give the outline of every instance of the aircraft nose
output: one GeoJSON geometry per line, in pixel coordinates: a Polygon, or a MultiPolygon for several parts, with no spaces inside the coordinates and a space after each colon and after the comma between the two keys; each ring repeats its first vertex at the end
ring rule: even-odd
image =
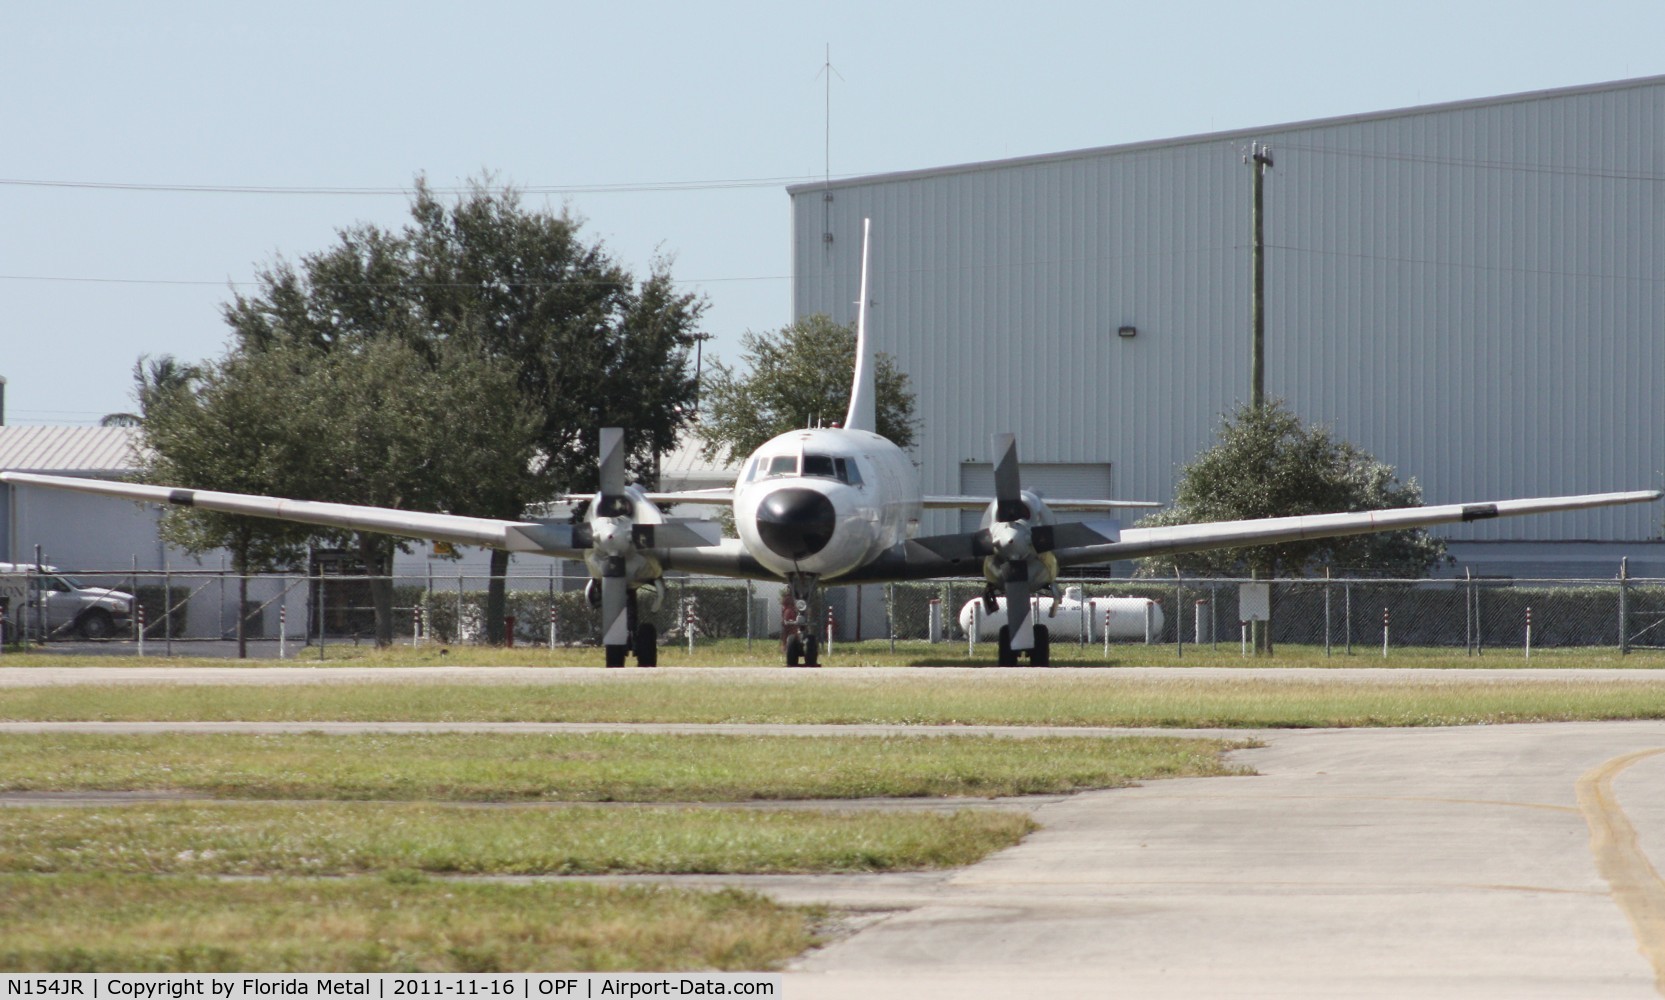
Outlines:
{"type": "Polygon", "coordinates": [[[771,493],[758,505],[757,528],[760,536],[769,549],[782,557],[797,561],[819,553],[832,538],[836,522],[833,504],[824,494],[804,488],[784,488],[771,493]]]}

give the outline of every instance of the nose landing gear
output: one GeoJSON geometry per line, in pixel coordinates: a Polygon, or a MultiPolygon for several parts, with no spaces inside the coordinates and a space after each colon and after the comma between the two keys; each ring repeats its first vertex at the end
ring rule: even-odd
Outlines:
{"type": "Polygon", "coordinates": [[[781,635],[786,667],[820,667],[819,604],[814,576],[794,575],[788,579],[789,587],[782,592],[781,623],[781,635]]]}

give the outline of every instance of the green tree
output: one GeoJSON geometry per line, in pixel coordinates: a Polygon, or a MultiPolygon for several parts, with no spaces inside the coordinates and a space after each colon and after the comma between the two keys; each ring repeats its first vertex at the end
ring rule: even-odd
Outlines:
{"type": "MultiPolygon", "coordinates": [[[[301,259],[298,266],[282,261],[259,275],[257,293],[237,296],[224,310],[239,350],[258,353],[281,345],[304,346],[330,353],[380,340],[401,342],[436,367],[447,357],[472,356],[512,373],[511,395],[534,418],[537,453],[518,473],[501,456],[489,463],[499,474],[467,483],[445,476],[454,491],[437,504],[455,513],[518,519],[528,505],[595,488],[599,425],[630,427],[631,465],[642,480],[652,471],[655,454],[669,450],[692,412],[694,390],[688,355],[705,302],[698,294],[678,292],[663,260],[641,284],[598,243],[581,240],[582,222],[568,213],[526,209],[516,190],[481,178],[451,205],[440,200],[419,177],[408,223],[399,233],[364,224],[340,231],[337,245],[301,259]]],[[[500,639],[507,553],[493,552],[487,611],[488,636],[500,639]]],[[[475,413],[463,408],[454,417],[473,421],[475,413]]],[[[317,498],[347,500],[336,491],[317,498]]]]}
{"type": "MultiPolygon", "coordinates": [[[[582,220],[569,213],[527,210],[514,189],[478,180],[454,204],[444,205],[419,178],[408,233],[416,276],[413,293],[432,340],[463,339],[515,368],[519,393],[538,415],[542,478],[486,498],[469,512],[504,518],[519,517],[526,506],[565,492],[587,492],[598,488],[599,426],[626,426],[629,464],[639,482],[654,480],[657,456],[671,450],[692,415],[695,390],[689,355],[706,303],[701,295],[676,291],[667,260],[655,260],[649,278],[639,283],[600,243],[581,239],[582,220]]],[[[500,640],[508,552],[493,552],[486,612],[489,639],[500,640]]]]}
{"type": "MultiPolygon", "coordinates": [[[[1422,491],[1414,479],[1401,483],[1393,469],[1350,443],[1336,440],[1325,427],[1306,425],[1279,400],[1258,409],[1246,404],[1223,418],[1218,441],[1182,469],[1171,506],[1138,522],[1142,527],[1422,506],[1422,491]]],[[[1176,566],[1185,573],[1233,576],[1302,576],[1327,568],[1395,577],[1421,577],[1447,559],[1445,543],[1421,528],[1403,531],[1288,542],[1264,546],[1198,552],[1154,560],[1142,568],[1148,573],[1166,575],[1176,566]]]]}
{"type": "MultiPolygon", "coordinates": [[[[818,313],[766,334],[747,332],[742,338],[746,374],[713,358],[702,395],[701,434],[705,441],[704,456],[709,459],[741,460],[772,437],[801,427],[841,422],[848,409],[857,338],[853,327],[839,325],[818,313]]],[[[902,448],[910,448],[914,439],[914,397],[908,386],[908,376],[897,368],[889,354],[876,355],[877,432],[902,448]]]]}
{"type": "MultiPolygon", "coordinates": [[[[167,356],[147,366],[144,358],[135,367],[140,426],[145,443],[137,473],[141,481],[229,492],[268,494],[281,491],[298,459],[293,450],[301,440],[287,429],[301,399],[288,372],[287,356],[229,356],[216,362],[185,367],[167,356]]],[[[293,567],[303,554],[309,531],[302,526],[183,507],[164,507],[160,529],[163,538],[197,556],[220,547],[229,551],[234,571],[239,575],[239,609],[247,606],[247,574],[293,567]]],[[[247,655],[245,620],[240,611],[236,629],[239,658],[247,655]]]]}

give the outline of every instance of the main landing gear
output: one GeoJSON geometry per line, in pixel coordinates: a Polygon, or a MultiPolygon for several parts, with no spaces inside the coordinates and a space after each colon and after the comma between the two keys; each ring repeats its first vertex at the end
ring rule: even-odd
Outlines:
{"type": "MultiPolygon", "coordinates": [[[[1030,667],[1050,666],[1050,638],[1047,626],[1037,625],[1033,627],[1034,637],[1034,645],[1027,653],[1030,667]]],[[[1024,655],[1024,651],[1013,650],[1011,646],[1011,634],[1009,626],[1000,627],[997,665],[1005,667],[1019,667],[1019,657],[1024,655]]]]}

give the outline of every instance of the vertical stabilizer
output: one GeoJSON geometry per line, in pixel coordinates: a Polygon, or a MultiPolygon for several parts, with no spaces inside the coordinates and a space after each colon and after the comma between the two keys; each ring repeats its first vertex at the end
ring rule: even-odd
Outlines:
{"type": "Polygon", "coordinates": [[[860,287],[856,326],[857,333],[854,375],[849,407],[844,423],[845,428],[876,432],[876,368],[867,332],[870,219],[864,219],[860,287]]]}

